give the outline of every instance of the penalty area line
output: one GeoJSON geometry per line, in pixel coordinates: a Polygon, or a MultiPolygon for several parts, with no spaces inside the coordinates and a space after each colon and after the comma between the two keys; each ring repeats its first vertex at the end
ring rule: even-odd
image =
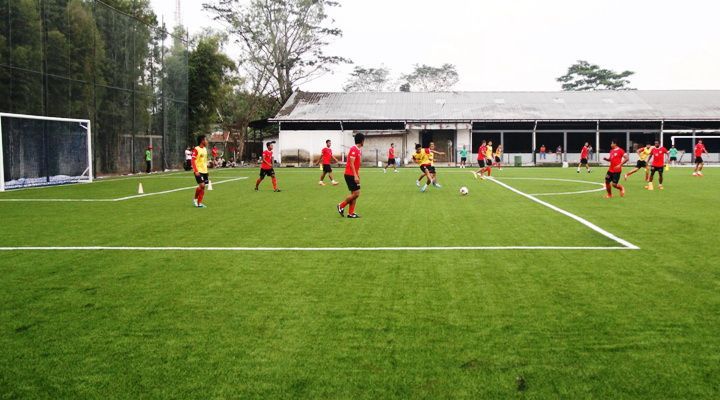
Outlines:
{"type": "Polygon", "coordinates": [[[598,233],[622,245],[627,249],[636,250],[640,249],[639,247],[605,230],[585,219],[542,200],[541,200],[534,196],[523,192],[492,177],[488,177],[487,179],[513,192],[531,200],[532,201],[549,208],[578,222],[598,233]]]}
{"type": "Polygon", "coordinates": [[[610,250],[631,250],[631,247],[625,247],[567,246],[472,246],[426,247],[176,247],[110,246],[21,246],[17,247],[0,247],[0,251],[6,252],[13,251],[141,251],[145,252],[162,251],[192,252],[196,251],[209,252],[315,252],[338,251],[447,251],[500,250],[551,250],[555,251],[564,250],[586,251],[591,250],[605,251],[610,250]]]}

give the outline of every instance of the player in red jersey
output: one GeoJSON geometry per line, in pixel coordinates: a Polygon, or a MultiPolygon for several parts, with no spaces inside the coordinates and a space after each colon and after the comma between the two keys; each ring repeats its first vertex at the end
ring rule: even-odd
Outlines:
{"type": "Polygon", "coordinates": [[[702,169],[703,171],[704,165],[703,154],[709,154],[706,149],[703,143],[702,139],[699,139],[694,149],[695,161],[696,166],[694,170],[693,175],[699,177],[703,176],[702,169]]]}
{"type": "Polygon", "coordinates": [[[473,173],[474,177],[476,178],[484,179],[484,175],[483,175],[486,170],[487,164],[486,156],[487,148],[487,141],[483,140],[478,150],[477,161],[479,166],[479,170],[473,173]]]}
{"type": "Polygon", "coordinates": [[[390,143],[390,147],[388,150],[388,158],[387,163],[384,169],[384,173],[386,173],[390,165],[392,165],[395,173],[398,173],[396,161],[396,156],[395,152],[394,143],[390,143]]]}
{"type": "Polygon", "coordinates": [[[259,191],[259,184],[263,181],[266,176],[270,176],[272,181],[274,192],[281,192],[277,185],[277,181],[274,170],[273,165],[273,152],[272,152],[275,142],[273,141],[267,143],[267,150],[263,152],[262,157],[262,162],[260,172],[260,176],[256,182],[255,191],[259,191]]]}
{"type": "Polygon", "coordinates": [[[346,218],[361,218],[355,212],[356,202],[360,195],[360,182],[359,171],[361,166],[362,148],[364,144],[365,136],[361,133],[357,133],[354,137],[355,144],[348,153],[348,159],[344,175],[346,183],[351,194],[343,201],[337,205],[337,210],[341,217],[344,217],[345,208],[349,205],[349,213],[346,218]]]}
{"type": "Polygon", "coordinates": [[[588,160],[589,158],[589,144],[590,143],[586,142],[585,143],[581,150],[580,161],[577,168],[577,173],[581,173],[580,172],[581,165],[585,167],[587,172],[590,173],[591,171],[588,160]]]}
{"type": "Polygon", "coordinates": [[[650,176],[648,180],[648,185],[644,187],[648,190],[654,190],[653,185],[654,176],[657,171],[659,178],[659,184],[658,189],[663,191],[663,174],[665,166],[666,155],[670,152],[663,146],[661,146],[659,141],[655,141],[654,146],[651,151],[650,159],[652,160],[651,165],[651,172],[650,176]]]}
{"type": "Polygon", "coordinates": [[[605,184],[607,192],[606,198],[612,198],[612,187],[614,187],[620,191],[621,198],[625,196],[625,190],[623,186],[619,184],[620,177],[622,173],[623,166],[629,159],[629,158],[625,151],[617,145],[617,143],[614,139],[611,143],[611,150],[608,157],[603,159],[611,163],[605,178],[605,184]]]}
{"type": "Polygon", "coordinates": [[[333,154],[331,147],[331,140],[327,139],[326,142],[326,147],[322,149],[320,158],[317,162],[322,164],[323,171],[320,178],[319,185],[325,186],[324,179],[327,174],[331,180],[331,184],[334,186],[338,185],[338,183],[334,178],[331,163],[334,159],[335,164],[340,162],[337,159],[333,154]]]}

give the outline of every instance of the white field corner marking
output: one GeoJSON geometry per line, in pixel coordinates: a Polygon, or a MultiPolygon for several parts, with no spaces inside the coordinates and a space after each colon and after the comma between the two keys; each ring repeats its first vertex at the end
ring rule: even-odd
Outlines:
{"type": "Polygon", "coordinates": [[[581,217],[571,213],[551,204],[539,199],[532,195],[525,193],[506,184],[492,177],[488,177],[489,180],[517,194],[518,194],[568,217],[573,219],[600,234],[620,244],[628,249],[637,250],[641,248],[605,230],[581,217]]]}

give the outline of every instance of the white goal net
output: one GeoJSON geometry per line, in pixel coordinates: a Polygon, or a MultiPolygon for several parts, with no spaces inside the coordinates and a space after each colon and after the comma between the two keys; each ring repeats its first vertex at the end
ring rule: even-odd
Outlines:
{"type": "Polygon", "coordinates": [[[0,113],[0,192],[2,190],[92,181],[92,162],[91,127],[90,120],[47,117],[28,115],[0,113]]]}

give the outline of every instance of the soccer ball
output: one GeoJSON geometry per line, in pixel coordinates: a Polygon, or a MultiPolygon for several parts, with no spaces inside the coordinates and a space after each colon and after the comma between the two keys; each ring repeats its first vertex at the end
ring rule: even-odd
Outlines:
{"type": "Polygon", "coordinates": [[[460,194],[464,196],[468,194],[469,192],[467,187],[461,187],[460,190],[460,194]]]}

